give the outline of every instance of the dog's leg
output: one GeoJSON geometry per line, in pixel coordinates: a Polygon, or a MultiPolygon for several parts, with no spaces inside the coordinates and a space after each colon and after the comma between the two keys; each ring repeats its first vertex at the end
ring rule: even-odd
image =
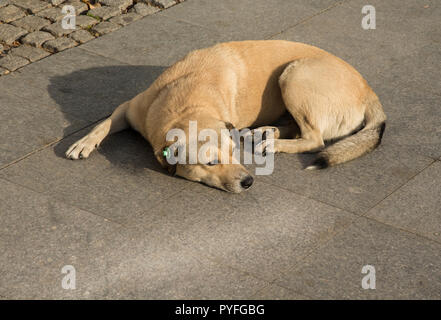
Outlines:
{"type": "Polygon", "coordinates": [[[271,131],[274,135],[274,139],[291,139],[300,137],[299,130],[298,128],[292,125],[286,125],[282,126],[264,126],[256,128],[251,131],[253,135],[257,132],[260,132],[262,136],[262,140],[265,140],[265,132],[267,131],[271,131]]]}
{"type": "MultiPolygon", "coordinates": [[[[295,120],[300,130],[300,137],[296,139],[278,139],[276,134],[274,140],[266,140],[262,142],[256,147],[256,151],[264,153],[266,151],[292,153],[313,152],[318,151],[324,147],[324,143],[322,134],[319,128],[320,119],[327,116],[319,112],[321,104],[329,103],[326,98],[321,95],[317,94],[316,83],[303,80],[304,73],[298,72],[299,68],[309,68],[310,59],[302,59],[304,60],[295,61],[288,65],[282,74],[279,79],[283,99],[287,110],[295,120]],[[269,146],[273,147],[271,151],[269,146]]],[[[310,76],[311,72],[305,74],[310,76]]],[[[312,64],[316,61],[312,59],[312,64]]]]}
{"type": "Polygon", "coordinates": [[[325,146],[321,135],[318,130],[311,130],[303,129],[302,132],[302,137],[297,139],[277,139],[265,140],[260,143],[256,146],[256,152],[260,153],[273,152],[296,153],[309,152],[313,152],[321,150],[325,146]]]}
{"type": "Polygon", "coordinates": [[[255,150],[259,153],[272,152],[297,153],[308,152],[315,152],[320,150],[324,147],[324,143],[321,132],[319,130],[308,117],[307,115],[303,114],[298,110],[295,111],[296,115],[302,120],[297,122],[298,128],[294,126],[284,128],[283,130],[280,130],[280,126],[274,133],[274,139],[268,139],[261,142],[257,145],[255,150]],[[298,127],[301,130],[299,135],[298,127]],[[268,149],[268,146],[273,147],[268,149]]]}
{"type": "Polygon", "coordinates": [[[129,106],[129,102],[125,102],[115,109],[111,116],[99,124],[88,134],[81,139],[76,142],[68,149],[66,153],[66,157],[73,160],[87,158],[92,151],[97,148],[106,136],[113,133],[126,129],[129,125],[126,119],[126,112],[129,106]]]}
{"type": "Polygon", "coordinates": [[[254,146],[256,146],[256,152],[263,152],[264,150],[259,149],[263,147],[262,142],[268,138],[268,132],[272,133],[274,139],[288,139],[299,138],[300,136],[299,128],[295,125],[285,125],[281,126],[265,126],[256,128],[251,131],[252,137],[253,135],[254,146]]]}

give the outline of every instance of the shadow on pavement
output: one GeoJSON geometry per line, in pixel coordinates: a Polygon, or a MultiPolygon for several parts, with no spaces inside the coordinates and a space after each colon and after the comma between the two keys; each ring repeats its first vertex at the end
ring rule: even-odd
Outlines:
{"type": "MultiPolygon", "coordinates": [[[[166,68],[161,66],[108,66],[79,70],[66,75],[53,77],[48,88],[49,94],[57,102],[69,123],[79,119],[94,122],[109,116],[118,105],[132,98],[149,87],[153,82],[166,68]]],[[[143,137],[133,130],[129,129],[115,134],[106,138],[97,151],[104,155],[112,164],[120,167],[136,169],[148,168],[162,173],[166,173],[157,162],[153,155],[152,148],[143,137]]],[[[65,129],[64,136],[68,136],[54,147],[54,151],[57,156],[64,158],[66,150],[71,144],[91,130],[93,125],[77,134],[69,136],[73,129],[69,127],[65,129]]],[[[90,159],[94,159],[92,153],[90,159]]]]}

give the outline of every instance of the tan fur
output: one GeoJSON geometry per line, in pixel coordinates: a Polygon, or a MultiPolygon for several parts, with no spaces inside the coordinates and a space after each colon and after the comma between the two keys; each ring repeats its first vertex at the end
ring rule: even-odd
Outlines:
{"type": "MultiPolygon", "coordinates": [[[[318,48],[300,43],[276,40],[263,41],[248,41],[223,43],[209,48],[193,51],[169,68],[144,92],[117,108],[112,116],[93,129],[91,133],[68,149],[66,156],[71,159],[86,158],[94,147],[100,143],[108,133],[124,129],[129,125],[143,135],[151,144],[158,160],[165,167],[169,166],[160,153],[170,142],[165,141],[166,133],[173,128],[180,128],[188,132],[188,120],[198,120],[198,130],[209,128],[220,131],[231,124],[238,129],[270,125],[287,111],[293,116],[297,124],[294,129],[300,129],[300,137],[286,127],[275,128],[274,151],[292,153],[322,150],[327,140],[343,139],[320,152],[318,160],[311,168],[324,167],[323,163],[332,165],[353,159],[375,148],[381,138],[381,125],[386,119],[378,98],[358,72],[344,61],[318,48]],[[346,137],[364,125],[364,129],[354,135],[346,137]]],[[[185,165],[178,164],[175,169],[177,174],[194,181],[200,181],[215,187],[234,192],[241,192],[240,181],[249,175],[242,165],[225,165],[207,166],[203,164],[185,165]]],[[[269,142],[264,140],[259,147],[263,152],[269,142]]]]}

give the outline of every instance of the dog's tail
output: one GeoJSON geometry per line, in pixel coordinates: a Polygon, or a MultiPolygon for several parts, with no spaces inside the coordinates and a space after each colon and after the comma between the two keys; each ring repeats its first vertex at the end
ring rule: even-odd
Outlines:
{"type": "Polygon", "coordinates": [[[374,93],[371,100],[366,102],[365,121],[365,126],[360,131],[337,142],[327,147],[319,153],[314,162],[306,168],[310,170],[321,169],[349,161],[359,157],[375,149],[381,142],[385,127],[386,116],[384,112],[381,104],[377,96],[374,93]]]}

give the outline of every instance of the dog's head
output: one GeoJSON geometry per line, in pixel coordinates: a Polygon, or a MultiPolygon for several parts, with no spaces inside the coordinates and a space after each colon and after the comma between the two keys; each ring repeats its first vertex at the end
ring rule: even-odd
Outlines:
{"type": "Polygon", "coordinates": [[[198,118],[198,122],[182,121],[174,125],[172,129],[168,131],[165,143],[154,152],[159,162],[171,173],[192,181],[200,182],[209,186],[235,193],[239,193],[251,187],[253,182],[253,178],[248,172],[243,165],[241,165],[233,152],[235,145],[228,131],[234,128],[232,125],[218,120],[209,118],[205,119],[198,118]]]}

